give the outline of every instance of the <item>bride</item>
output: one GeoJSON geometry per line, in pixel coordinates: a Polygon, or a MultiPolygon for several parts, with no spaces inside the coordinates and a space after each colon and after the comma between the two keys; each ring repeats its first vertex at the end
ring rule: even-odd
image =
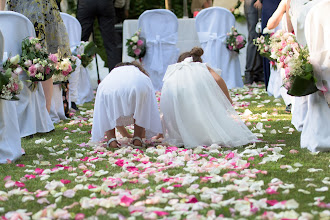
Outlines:
{"type": "Polygon", "coordinates": [[[190,52],[181,54],[177,64],[170,65],[165,73],[160,104],[161,111],[163,115],[162,121],[165,141],[171,145],[182,146],[189,148],[200,146],[216,144],[229,147],[234,147],[243,145],[256,141],[256,137],[245,125],[239,117],[231,105],[231,101],[227,87],[222,78],[204,63],[202,63],[201,57],[203,53],[203,49],[194,47],[190,52]]]}

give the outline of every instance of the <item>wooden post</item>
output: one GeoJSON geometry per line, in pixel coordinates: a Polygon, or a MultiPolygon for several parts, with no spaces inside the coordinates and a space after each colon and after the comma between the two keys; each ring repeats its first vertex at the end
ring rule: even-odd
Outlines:
{"type": "Polygon", "coordinates": [[[169,10],[171,9],[171,0],[165,0],[165,8],[169,10]]]}

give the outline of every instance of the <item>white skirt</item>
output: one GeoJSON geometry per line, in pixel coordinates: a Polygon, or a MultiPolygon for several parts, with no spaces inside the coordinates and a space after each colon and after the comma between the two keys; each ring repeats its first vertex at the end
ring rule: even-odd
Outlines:
{"type": "Polygon", "coordinates": [[[94,109],[92,133],[92,142],[97,142],[102,140],[106,131],[114,129],[117,126],[124,126],[133,124],[135,119],[135,124],[146,129],[146,137],[150,138],[158,133],[162,133],[162,129],[161,125],[159,112],[157,106],[155,93],[151,82],[150,78],[145,75],[137,68],[133,66],[124,66],[115,68],[107,75],[99,85],[96,96],[94,109]]]}
{"type": "Polygon", "coordinates": [[[63,100],[62,91],[62,86],[61,84],[57,84],[53,86],[53,93],[51,103],[50,114],[49,112],[52,122],[55,123],[59,123],[61,119],[62,120],[63,120],[67,119],[65,115],[63,100]]]}
{"type": "Polygon", "coordinates": [[[160,107],[163,114],[162,118],[165,141],[173,145],[180,146],[184,145],[187,149],[199,146],[217,144],[229,147],[234,147],[244,145],[257,140],[256,136],[248,129],[233,108],[227,98],[218,85],[207,68],[206,64],[190,62],[192,60],[188,58],[180,63],[169,66],[164,78],[164,83],[162,91],[160,107]]]}
{"type": "Polygon", "coordinates": [[[16,106],[18,118],[20,133],[21,137],[23,137],[38,133],[45,133],[50,131],[54,129],[54,126],[52,122],[49,114],[46,108],[46,102],[41,82],[37,82],[37,87],[35,91],[31,91],[29,87],[32,84],[25,81],[27,80],[27,74],[20,74],[20,78],[23,82],[24,86],[22,91],[18,96],[20,100],[16,102],[16,106]]]}
{"type": "Polygon", "coordinates": [[[330,151],[330,109],[323,95],[320,91],[315,93],[308,96],[308,109],[302,130],[301,137],[301,147],[309,150],[313,152],[320,151],[330,151]]]}
{"type": "Polygon", "coordinates": [[[0,99],[0,163],[7,163],[7,159],[13,161],[17,159],[22,155],[20,134],[17,115],[16,112],[16,101],[7,101],[0,99]]]}

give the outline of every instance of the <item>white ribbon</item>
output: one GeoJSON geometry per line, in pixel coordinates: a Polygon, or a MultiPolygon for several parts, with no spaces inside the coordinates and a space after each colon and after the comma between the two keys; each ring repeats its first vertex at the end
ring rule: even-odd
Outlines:
{"type": "MultiPolygon", "coordinates": [[[[210,54],[209,50],[210,51],[215,51],[215,56],[213,60],[218,60],[220,59],[219,54],[220,56],[219,51],[216,51],[215,48],[217,49],[219,48],[219,44],[225,44],[227,37],[227,35],[222,35],[218,36],[217,33],[207,32],[199,32],[197,33],[201,44],[206,44],[205,48],[204,46],[205,54],[210,54]]],[[[211,62],[211,57],[208,57],[207,61],[206,59],[205,61],[207,62],[211,62]]],[[[213,63],[210,64],[214,66],[212,67],[215,67],[213,63]]]]}
{"type": "Polygon", "coordinates": [[[163,71],[164,66],[163,61],[164,60],[163,53],[163,45],[176,45],[177,39],[178,38],[177,33],[175,33],[170,35],[162,37],[160,35],[156,35],[156,39],[147,39],[147,50],[151,51],[150,55],[152,56],[151,63],[145,60],[146,64],[146,65],[150,66],[150,69],[157,72],[157,74],[163,74],[164,69],[163,71]]]}
{"type": "Polygon", "coordinates": [[[166,81],[171,75],[178,70],[182,69],[185,65],[186,66],[190,68],[192,68],[191,65],[192,61],[193,63],[193,59],[192,57],[188,57],[184,59],[184,61],[169,66],[167,71],[163,79],[163,81],[166,81]]]}

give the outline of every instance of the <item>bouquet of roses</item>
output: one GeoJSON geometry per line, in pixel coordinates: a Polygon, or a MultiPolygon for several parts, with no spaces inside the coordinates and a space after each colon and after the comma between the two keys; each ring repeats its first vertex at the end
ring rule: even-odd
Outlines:
{"type": "Polygon", "coordinates": [[[310,94],[315,92],[318,90],[315,85],[316,79],[313,74],[313,68],[309,61],[309,53],[308,49],[303,47],[299,45],[294,35],[290,33],[279,30],[270,38],[271,42],[270,45],[271,49],[271,53],[270,57],[275,60],[278,66],[279,67],[285,69],[281,73],[283,82],[283,86],[288,90],[288,94],[295,96],[302,96],[310,94]]]}
{"type": "Polygon", "coordinates": [[[81,42],[81,43],[76,49],[76,53],[73,54],[78,57],[81,61],[81,63],[83,67],[87,67],[93,60],[95,56],[96,52],[96,46],[94,42],[81,42]]]}
{"type": "Polygon", "coordinates": [[[54,84],[68,81],[68,78],[71,73],[75,71],[76,65],[76,58],[75,56],[71,56],[66,58],[58,58],[57,54],[50,54],[50,58],[54,63],[53,68],[54,66],[53,82],[56,83],[54,84]]]}
{"type": "Polygon", "coordinates": [[[23,73],[23,69],[19,66],[20,55],[16,55],[15,57],[10,58],[4,63],[3,68],[0,69],[0,97],[1,99],[10,100],[19,100],[17,96],[23,88],[23,84],[21,80],[19,78],[19,74],[23,73]]]}
{"type": "Polygon", "coordinates": [[[246,18],[244,12],[244,5],[242,1],[240,0],[238,0],[234,8],[231,8],[230,10],[234,16],[237,22],[242,22],[246,21],[246,18]]]}
{"type": "Polygon", "coordinates": [[[236,28],[234,27],[232,27],[231,30],[231,32],[227,33],[227,38],[226,43],[227,47],[230,51],[234,51],[238,53],[239,53],[239,50],[245,47],[246,42],[245,37],[241,34],[238,33],[236,28]]]}
{"type": "Polygon", "coordinates": [[[270,57],[271,55],[270,39],[270,35],[263,35],[255,39],[253,39],[254,46],[255,44],[257,48],[257,51],[259,51],[260,55],[269,59],[270,60],[274,60],[270,57]]]}
{"type": "Polygon", "coordinates": [[[146,43],[144,38],[140,37],[141,30],[139,30],[129,39],[127,39],[126,46],[128,46],[127,51],[129,56],[133,57],[135,59],[139,59],[143,57],[145,55],[146,51],[146,43]]]}
{"type": "Polygon", "coordinates": [[[47,80],[52,77],[53,72],[51,68],[53,64],[52,60],[49,59],[47,51],[42,47],[39,39],[37,38],[30,37],[23,40],[22,45],[22,55],[21,66],[26,72],[32,82],[40,81],[44,81],[47,80]]]}

